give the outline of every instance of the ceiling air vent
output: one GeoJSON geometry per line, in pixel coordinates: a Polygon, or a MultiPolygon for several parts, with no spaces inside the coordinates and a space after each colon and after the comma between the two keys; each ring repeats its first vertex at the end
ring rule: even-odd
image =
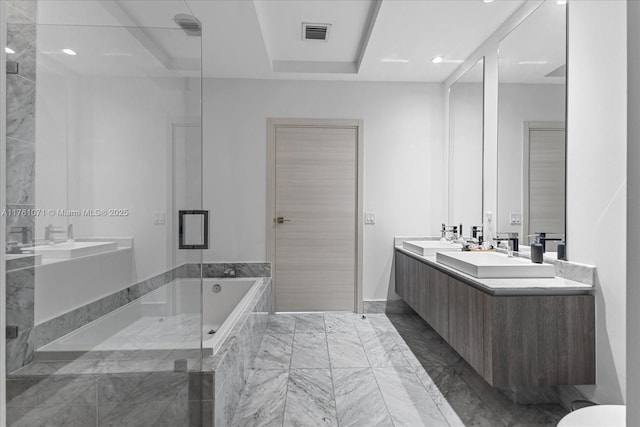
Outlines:
{"type": "Polygon", "coordinates": [[[201,24],[199,20],[192,15],[182,14],[177,14],[174,18],[174,22],[189,36],[201,36],[201,24]]]}
{"type": "Polygon", "coordinates": [[[328,35],[331,24],[324,24],[306,23],[302,22],[302,40],[311,40],[328,41],[328,35]]]}

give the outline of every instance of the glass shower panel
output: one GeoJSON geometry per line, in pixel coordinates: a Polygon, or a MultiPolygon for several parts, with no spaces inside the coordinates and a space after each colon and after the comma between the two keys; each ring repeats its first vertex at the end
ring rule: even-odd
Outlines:
{"type": "Polygon", "coordinates": [[[14,254],[8,261],[8,282],[15,288],[8,298],[20,295],[13,306],[20,308],[19,317],[8,300],[7,318],[17,323],[19,338],[8,340],[8,425],[119,425],[154,425],[161,420],[169,425],[198,425],[202,419],[202,398],[189,387],[202,367],[202,313],[201,250],[178,250],[178,210],[202,210],[201,69],[201,37],[187,33],[172,22],[174,14],[168,14],[165,28],[93,25],[38,24],[35,28],[35,65],[30,81],[36,85],[32,112],[35,150],[32,171],[24,167],[15,183],[33,182],[32,207],[24,213],[29,236],[10,235],[8,245],[14,254]],[[29,289],[31,301],[23,301],[29,289]]]}

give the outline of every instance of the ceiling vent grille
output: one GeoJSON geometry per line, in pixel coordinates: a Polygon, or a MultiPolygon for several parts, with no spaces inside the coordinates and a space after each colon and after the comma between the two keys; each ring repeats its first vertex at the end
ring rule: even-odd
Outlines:
{"type": "Polygon", "coordinates": [[[329,31],[331,24],[304,23],[302,24],[302,39],[305,40],[328,41],[329,31]]]}
{"type": "Polygon", "coordinates": [[[201,36],[201,24],[199,20],[193,16],[185,14],[177,14],[174,18],[175,23],[189,36],[201,36]]]}

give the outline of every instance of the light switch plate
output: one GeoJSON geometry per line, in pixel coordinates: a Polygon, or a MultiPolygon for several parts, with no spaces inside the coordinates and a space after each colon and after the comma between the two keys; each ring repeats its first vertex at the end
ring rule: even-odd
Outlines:
{"type": "Polygon", "coordinates": [[[510,225],[521,225],[522,223],[522,217],[520,213],[510,213],[510,225]]]}
{"type": "Polygon", "coordinates": [[[154,225],[164,225],[166,220],[164,212],[153,212],[153,221],[154,225]]]}
{"type": "Polygon", "coordinates": [[[375,224],[376,220],[376,216],[375,212],[366,212],[365,215],[365,224],[375,224]]]}

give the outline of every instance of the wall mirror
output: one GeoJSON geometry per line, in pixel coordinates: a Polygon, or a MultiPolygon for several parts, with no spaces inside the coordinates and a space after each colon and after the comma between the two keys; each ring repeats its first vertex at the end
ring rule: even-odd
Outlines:
{"type": "MultiPolygon", "coordinates": [[[[528,245],[530,241],[529,235],[543,232],[559,237],[565,234],[566,148],[566,6],[553,2],[545,2],[499,43],[498,130],[498,176],[496,229],[498,233],[517,232],[522,245],[528,245]]],[[[547,241],[547,252],[554,252],[558,241],[547,241]]]]}
{"type": "Polygon", "coordinates": [[[452,225],[463,224],[463,235],[471,235],[471,226],[482,225],[483,199],[483,131],[484,75],[484,58],[482,58],[449,87],[449,189],[448,223],[452,225]]]}

